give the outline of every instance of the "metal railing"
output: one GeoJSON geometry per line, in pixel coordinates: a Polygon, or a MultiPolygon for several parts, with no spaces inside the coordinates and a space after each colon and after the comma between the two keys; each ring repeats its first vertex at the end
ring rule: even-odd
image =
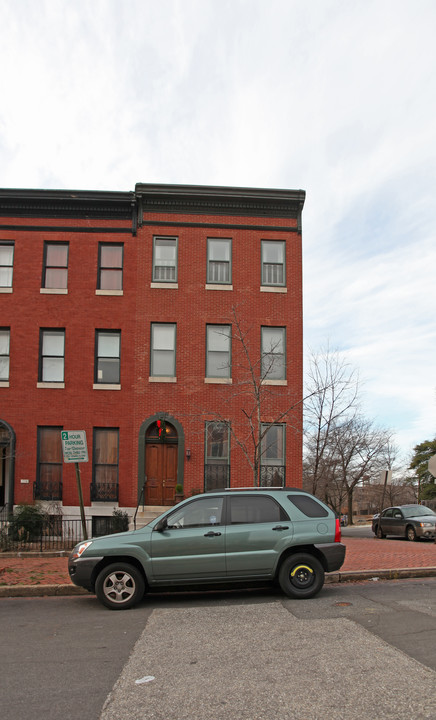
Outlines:
{"type": "Polygon", "coordinates": [[[118,483],[96,483],[92,482],[90,485],[90,495],[91,501],[114,502],[118,502],[118,492],[119,488],[118,483]]]}
{"type": "Polygon", "coordinates": [[[146,479],[144,483],[145,484],[143,484],[134,515],[133,522],[134,528],[136,531],[136,520],[140,505],[142,504],[143,509],[144,511],[145,499],[145,495],[146,479]]]}
{"type": "Polygon", "coordinates": [[[63,486],[62,482],[56,481],[35,481],[33,484],[33,494],[34,500],[46,500],[51,501],[58,500],[62,500],[63,486]]]}
{"type": "Polygon", "coordinates": [[[209,492],[222,490],[228,488],[230,485],[230,465],[226,464],[206,464],[204,467],[204,491],[209,492]]]}
{"type": "Polygon", "coordinates": [[[262,465],[260,468],[260,476],[259,481],[260,487],[284,487],[286,478],[286,470],[285,466],[271,465],[262,465]]]}
{"type": "Polygon", "coordinates": [[[0,551],[18,551],[31,552],[53,550],[70,550],[83,539],[83,529],[80,519],[66,519],[61,516],[52,516],[37,527],[29,528],[24,526],[20,527],[9,520],[0,520],[0,551]]]}

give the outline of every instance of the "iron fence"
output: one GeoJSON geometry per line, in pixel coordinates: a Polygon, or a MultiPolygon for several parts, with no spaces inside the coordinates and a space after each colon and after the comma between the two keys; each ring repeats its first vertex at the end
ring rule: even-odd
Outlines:
{"type": "MultiPolygon", "coordinates": [[[[0,551],[27,551],[70,550],[83,539],[83,529],[80,519],[66,519],[61,516],[52,516],[42,523],[39,528],[33,528],[21,527],[10,520],[0,520],[0,551]]],[[[91,534],[91,524],[89,520],[89,534],[91,534]]]]}

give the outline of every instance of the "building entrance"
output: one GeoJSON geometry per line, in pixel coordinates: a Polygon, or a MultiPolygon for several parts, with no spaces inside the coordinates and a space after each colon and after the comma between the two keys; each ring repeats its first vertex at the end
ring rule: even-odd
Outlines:
{"type": "Polygon", "coordinates": [[[145,504],[158,506],[174,504],[175,488],[177,483],[178,439],[176,430],[170,423],[163,421],[157,421],[150,426],[146,435],[145,460],[145,475],[147,479],[145,490],[145,504]]]}

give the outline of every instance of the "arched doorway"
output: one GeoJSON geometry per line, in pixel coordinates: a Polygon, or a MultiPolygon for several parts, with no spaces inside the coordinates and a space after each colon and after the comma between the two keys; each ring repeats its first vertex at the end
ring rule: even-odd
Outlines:
{"type": "Polygon", "coordinates": [[[15,434],[10,426],[5,422],[0,420],[0,513],[12,510],[14,499],[13,494],[14,478],[15,434]]]}
{"type": "Polygon", "coordinates": [[[158,506],[174,504],[175,488],[177,482],[178,458],[178,436],[175,428],[169,421],[158,419],[148,426],[145,437],[145,475],[147,480],[145,487],[145,504],[158,506]]]}

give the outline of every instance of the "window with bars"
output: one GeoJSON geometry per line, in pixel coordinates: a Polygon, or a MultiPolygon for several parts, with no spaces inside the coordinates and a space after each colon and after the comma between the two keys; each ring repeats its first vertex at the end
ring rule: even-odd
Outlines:
{"type": "Polygon", "coordinates": [[[262,241],[262,285],[267,286],[285,286],[285,241],[262,241]]]}
{"type": "Polygon", "coordinates": [[[96,501],[110,501],[114,502],[118,500],[118,480],[119,458],[119,428],[94,428],[93,437],[93,470],[91,490],[91,500],[96,501]]]}
{"type": "Polygon", "coordinates": [[[212,284],[231,284],[231,239],[220,239],[208,238],[207,247],[207,283],[212,284]]]}
{"type": "Polygon", "coordinates": [[[205,491],[219,490],[230,486],[230,433],[228,424],[220,421],[212,421],[206,422],[205,451],[205,476],[204,481],[205,491]]]}
{"type": "Polygon", "coordinates": [[[37,428],[37,471],[34,492],[35,499],[44,500],[62,500],[62,478],[63,460],[61,434],[62,427],[54,426],[42,426],[37,428]]]}
{"type": "Polygon", "coordinates": [[[153,275],[152,280],[155,282],[177,282],[177,254],[178,249],[177,244],[177,238],[163,237],[153,237],[153,275]]]}
{"type": "Polygon", "coordinates": [[[285,424],[261,424],[261,451],[260,474],[260,486],[271,487],[280,487],[285,485],[285,424]]]}

